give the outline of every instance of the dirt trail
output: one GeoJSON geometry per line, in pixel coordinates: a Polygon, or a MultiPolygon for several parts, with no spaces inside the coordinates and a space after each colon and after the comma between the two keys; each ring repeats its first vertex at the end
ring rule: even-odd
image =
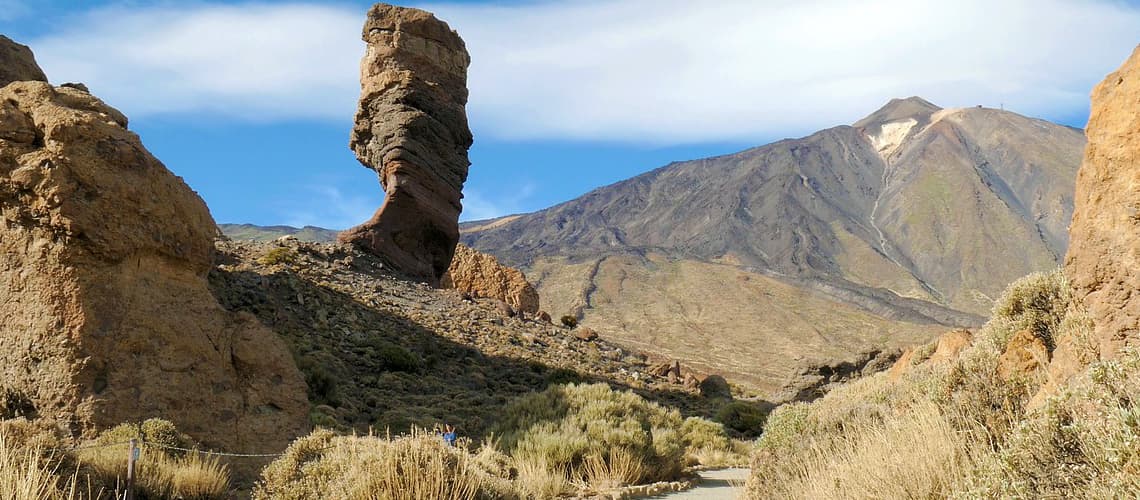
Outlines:
{"type": "Polygon", "coordinates": [[[742,497],[744,483],[749,475],[750,469],[744,468],[725,469],[704,471],[699,473],[702,479],[701,483],[690,489],[685,491],[650,497],[656,499],[685,500],[733,500],[742,497]]]}

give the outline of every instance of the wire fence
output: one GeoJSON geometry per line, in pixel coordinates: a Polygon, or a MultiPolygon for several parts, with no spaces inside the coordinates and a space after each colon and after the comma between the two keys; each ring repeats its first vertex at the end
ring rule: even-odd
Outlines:
{"type": "MultiPolygon", "coordinates": [[[[275,453],[237,453],[223,452],[193,448],[186,448],[138,439],[137,444],[143,447],[151,447],[188,453],[196,453],[202,455],[236,458],[275,458],[284,456],[285,452],[275,453]]],[[[131,444],[131,441],[121,441],[121,442],[93,444],[62,448],[49,448],[44,451],[55,453],[68,452],[114,447],[117,446],[127,446],[131,444]]],[[[328,446],[311,451],[316,452],[325,451],[333,448],[336,446],[328,446]]]]}

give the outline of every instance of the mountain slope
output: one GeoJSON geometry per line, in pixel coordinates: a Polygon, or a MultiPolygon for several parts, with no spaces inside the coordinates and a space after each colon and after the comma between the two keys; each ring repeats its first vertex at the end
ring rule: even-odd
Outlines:
{"type": "MultiPolygon", "coordinates": [[[[756,347],[747,356],[752,364],[734,363],[731,373],[773,390],[782,382],[770,372],[794,370],[793,357],[836,359],[799,340],[820,332],[842,351],[854,352],[856,345],[904,343],[938,327],[978,324],[1007,282],[1033,271],[1055,267],[1066,246],[1066,223],[1071,215],[1073,180],[1085,139],[1081,131],[997,110],[978,108],[944,110],[920,98],[897,99],[852,126],[841,126],[729,155],[672,164],[536,213],[465,224],[463,242],[527,271],[551,314],[570,312],[622,342],[642,344],[659,337],[685,339],[700,330],[726,344],[756,347]],[[783,285],[804,291],[801,298],[782,293],[767,306],[731,283],[704,280],[677,270],[677,266],[714,274],[707,265],[728,266],[775,289],[783,285]],[[798,319],[780,328],[790,342],[773,342],[764,332],[777,305],[798,319]],[[641,275],[640,280],[657,283],[693,276],[676,284],[675,292],[629,286],[628,275],[641,275]],[[711,305],[727,316],[714,321],[687,312],[711,305]],[[852,326],[849,319],[864,314],[892,324],[889,328],[871,321],[852,326]],[[832,304],[833,311],[804,307],[809,298],[832,304]],[[676,306],[656,313],[648,305],[673,302],[676,306]],[[628,321],[630,313],[646,316],[643,321],[628,321]]],[[[697,363],[722,364],[706,353],[683,351],[687,342],[659,343],[660,350],[697,363]]]]}

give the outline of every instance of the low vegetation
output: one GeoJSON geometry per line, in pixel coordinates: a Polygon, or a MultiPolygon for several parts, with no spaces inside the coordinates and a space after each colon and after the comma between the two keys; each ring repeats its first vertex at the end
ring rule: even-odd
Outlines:
{"type": "Polygon", "coordinates": [[[293,443],[285,455],[266,468],[253,496],[259,499],[341,498],[350,499],[395,498],[547,498],[580,492],[600,492],[635,484],[677,478],[683,467],[703,457],[730,462],[739,455],[720,424],[696,418],[684,418],[675,410],[667,409],[627,391],[615,391],[604,384],[568,384],[524,396],[507,405],[493,435],[476,450],[465,439],[450,447],[436,434],[418,430],[400,437],[342,436],[323,429],[293,443]]]}
{"type": "Polygon", "coordinates": [[[1135,403],[1140,386],[1140,353],[1129,350],[1110,362],[1087,358],[1089,369],[1054,396],[1035,403],[1034,396],[1049,377],[1042,368],[1012,375],[999,373],[1000,358],[1014,334],[1027,329],[1044,342],[1050,352],[1061,339],[1079,346],[1089,334],[1088,322],[1071,302],[1064,276],[1059,271],[1032,275],[1014,283],[996,303],[992,319],[976,334],[974,341],[956,360],[938,363],[918,363],[896,380],[883,373],[842,386],[816,402],[785,405],[773,412],[757,445],[747,492],[757,498],[1129,498],[1140,496],[1140,410],[1135,403]]]}
{"type": "Polygon", "coordinates": [[[0,421],[0,500],[82,499],[95,500],[120,498],[125,494],[128,446],[125,441],[134,438],[143,443],[136,470],[135,498],[140,500],[159,499],[212,500],[225,498],[230,485],[229,470],[212,458],[204,458],[198,453],[167,450],[159,446],[193,445],[169,421],[150,419],[140,424],[124,424],[104,432],[95,440],[77,447],[68,445],[59,438],[55,429],[22,419],[0,421]]]}
{"type": "MultiPolygon", "coordinates": [[[[492,436],[476,448],[467,437],[450,446],[439,433],[413,428],[407,435],[345,435],[323,428],[293,442],[282,456],[264,468],[252,494],[255,499],[286,499],[335,498],[349,500],[445,498],[462,499],[550,498],[562,495],[601,493],[636,484],[677,479],[686,465],[738,465],[744,461],[746,445],[729,439],[722,424],[694,417],[683,418],[677,410],[665,408],[628,391],[615,391],[605,384],[566,384],[521,397],[506,405],[492,436]]],[[[125,487],[127,442],[134,438],[143,445],[137,466],[136,499],[225,499],[230,483],[228,467],[193,450],[196,444],[168,421],[156,419],[118,425],[79,447],[65,446],[54,430],[21,419],[0,421],[0,486],[1,500],[118,498],[125,487]]]]}

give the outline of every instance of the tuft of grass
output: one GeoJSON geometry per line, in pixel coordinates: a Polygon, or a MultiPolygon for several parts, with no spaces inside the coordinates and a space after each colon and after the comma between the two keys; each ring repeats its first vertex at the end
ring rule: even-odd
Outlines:
{"type": "Polygon", "coordinates": [[[458,499],[493,498],[510,498],[514,496],[512,488],[500,478],[485,471],[486,462],[479,463],[465,448],[449,446],[438,436],[417,429],[408,435],[391,438],[368,436],[338,436],[328,430],[318,430],[292,443],[283,456],[267,466],[254,490],[253,499],[296,500],[315,498],[334,498],[346,500],[413,499],[440,498],[458,499]]]}

